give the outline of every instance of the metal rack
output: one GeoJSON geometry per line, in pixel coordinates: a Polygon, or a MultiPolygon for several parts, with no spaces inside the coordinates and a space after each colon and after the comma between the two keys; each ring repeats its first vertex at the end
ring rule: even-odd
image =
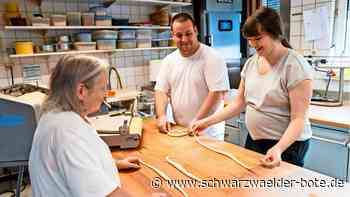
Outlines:
{"type": "Polygon", "coordinates": [[[30,54],[20,55],[11,55],[8,57],[13,58],[34,57],[50,56],[63,55],[85,54],[106,53],[110,53],[121,52],[134,51],[153,50],[161,50],[176,49],[176,47],[153,47],[151,48],[141,48],[123,49],[104,50],[98,50],[80,51],[73,50],[71,51],[61,52],[57,52],[39,53],[30,54]]]}
{"type": "Polygon", "coordinates": [[[146,29],[157,30],[170,29],[170,26],[5,26],[4,30],[72,30],[89,29],[93,30],[100,29],[146,29]]]}

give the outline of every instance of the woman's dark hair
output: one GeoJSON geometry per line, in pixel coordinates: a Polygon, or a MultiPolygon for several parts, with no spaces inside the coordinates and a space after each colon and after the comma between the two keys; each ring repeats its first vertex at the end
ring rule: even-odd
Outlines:
{"type": "Polygon", "coordinates": [[[288,41],[287,40],[283,35],[283,25],[281,19],[279,15],[274,9],[265,7],[260,7],[252,16],[248,17],[243,26],[241,31],[242,31],[244,38],[249,37],[258,36],[262,33],[260,32],[265,32],[269,34],[273,39],[281,41],[282,45],[288,48],[292,48],[288,41]]]}

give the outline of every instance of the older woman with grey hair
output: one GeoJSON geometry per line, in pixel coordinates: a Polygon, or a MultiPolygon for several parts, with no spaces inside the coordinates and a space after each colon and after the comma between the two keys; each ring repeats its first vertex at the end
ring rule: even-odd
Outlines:
{"type": "Polygon", "coordinates": [[[117,169],[138,168],[138,159],[134,157],[129,157],[115,163],[108,146],[99,137],[95,129],[91,126],[86,118],[88,114],[98,111],[104,99],[104,95],[106,87],[106,68],[107,64],[98,58],[86,56],[65,56],[59,60],[50,77],[50,92],[42,107],[42,114],[34,136],[29,162],[29,169],[33,193],[34,197],[49,196],[55,197],[80,196],[86,197],[93,196],[116,196],[121,185],[117,169]]]}

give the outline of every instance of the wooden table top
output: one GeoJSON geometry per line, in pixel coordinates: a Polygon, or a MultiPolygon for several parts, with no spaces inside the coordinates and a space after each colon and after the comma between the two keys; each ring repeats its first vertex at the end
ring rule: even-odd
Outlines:
{"type": "Polygon", "coordinates": [[[310,105],[309,116],[310,121],[313,123],[321,124],[326,125],[342,128],[349,130],[350,128],[350,103],[348,102],[343,105],[344,106],[334,107],[328,107],[322,106],[310,105]]]}
{"type": "MultiPolygon", "coordinates": [[[[142,143],[138,149],[126,150],[112,149],[112,154],[114,158],[123,158],[127,156],[137,156],[165,173],[173,180],[189,180],[189,178],[173,167],[165,160],[166,156],[180,164],[188,171],[194,175],[206,181],[196,187],[183,188],[189,196],[239,196],[243,197],[260,196],[294,196],[316,197],[327,196],[347,196],[350,192],[350,184],[347,184],[343,187],[328,187],[324,188],[308,187],[303,187],[295,181],[302,182],[304,179],[304,184],[319,183],[323,181],[329,185],[333,179],[327,176],[283,162],[279,167],[272,169],[263,168],[259,163],[259,159],[262,155],[245,149],[241,147],[221,141],[217,141],[211,138],[205,137],[200,138],[203,143],[232,154],[245,164],[251,168],[254,173],[250,172],[233,161],[226,157],[209,150],[197,143],[194,137],[187,136],[183,137],[171,137],[161,133],[157,129],[155,120],[146,120],[144,123],[144,129],[142,143]],[[241,180],[240,185],[247,185],[249,180],[263,180],[258,184],[276,184],[280,183],[284,180],[283,184],[294,182],[294,187],[271,187],[249,188],[243,187],[239,188],[219,187],[219,180],[226,180],[233,187],[239,185],[237,180],[241,180]],[[216,187],[204,188],[208,182],[212,181],[216,182],[216,187]]],[[[120,174],[122,185],[121,193],[125,196],[182,196],[182,194],[174,188],[167,185],[164,179],[160,179],[163,183],[159,189],[151,187],[151,182],[155,180],[160,176],[150,169],[142,165],[142,169],[129,171],[121,171],[120,174]]]]}

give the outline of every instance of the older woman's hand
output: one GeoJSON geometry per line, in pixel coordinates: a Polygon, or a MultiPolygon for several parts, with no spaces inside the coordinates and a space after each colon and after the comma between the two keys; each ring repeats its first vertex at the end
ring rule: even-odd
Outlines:
{"type": "Polygon", "coordinates": [[[265,167],[272,168],[279,166],[281,161],[282,161],[281,158],[282,151],[279,147],[275,146],[273,146],[273,147],[269,149],[264,157],[260,160],[262,165],[265,167]]]}
{"type": "Polygon", "coordinates": [[[139,158],[132,156],[126,158],[125,159],[119,160],[116,163],[117,167],[119,170],[128,169],[136,169],[140,168],[139,162],[140,162],[139,158]]]}

